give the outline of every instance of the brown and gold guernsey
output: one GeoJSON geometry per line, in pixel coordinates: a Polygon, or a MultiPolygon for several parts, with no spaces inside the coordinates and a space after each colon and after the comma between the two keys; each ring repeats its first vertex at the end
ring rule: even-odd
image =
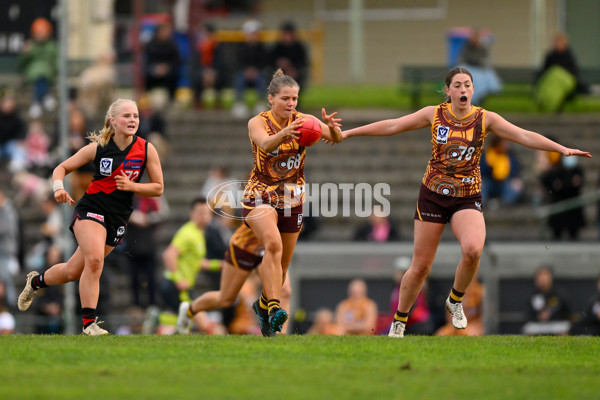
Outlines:
{"type": "MultiPolygon", "coordinates": [[[[246,208],[252,208],[261,202],[269,204],[276,208],[293,208],[303,204],[305,196],[305,179],[304,175],[305,147],[299,145],[297,141],[293,139],[284,142],[272,152],[268,153],[261,149],[251,140],[254,166],[243,194],[242,206],[246,208]]],[[[270,135],[276,134],[282,129],[275,120],[271,111],[265,111],[258,115],[264,122],[266,131],[270,135]]],[[[301,113],[294,111],[289,122],[301,117],[301,113]]]]}
{"type": "Polygon", "coordinates": [[[481,189],[481,176],[479,164],[484,142],[488,132],[484,131],[486,111],[480,107],[473,106],[471,112],[463,118],[457,118],[451,111],[450,103],[444,103],[436,106],[432,128],[432,156],[429,162],[422,182],[430,190],[439,194],[454,197],[463,197],[480,193],[481,189]]]}

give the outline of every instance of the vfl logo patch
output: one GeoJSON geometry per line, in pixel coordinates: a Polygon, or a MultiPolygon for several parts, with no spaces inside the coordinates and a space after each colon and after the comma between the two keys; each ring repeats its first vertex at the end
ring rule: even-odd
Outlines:
{"type": "Polygon", "coordinates": [[[297,225],[300,226],[301,226],[303,219],[303,215],[301,212],[299,215],[298,213],[298,218],[297,225]]]}
{"type": "Polygon", "coordinates": [[[100,173],[101,175],[110,176],[112,173],[112,169],[113,159],[111,158],[102,158],[100,162],[100,173]]]}
{"type": "Polygon", "coordinates": [[[141,169],[141,168],[143,161],[138,159],[125,159],[123,162],[123,169],[133,170],[137,170],[141,169]]]}
{"type": "Polygon", "coordinates": [[[444,126],[438,126],[437,129],[437,135],[436,139],[437,143],[442,144],[446,144],[447,142],[448,135],[449,131],[449,128],[444,126]]]}
{"type": "Polygon", "coordinates": [[[87,217],[95,219],[103,223],[104,223],[104,216],[96,213],[88,212],[86,215],[87,217]]]}
{"type": "Polygon", "coordinates": [[[480,202],[476,201],[475,204],[475,208],[476,206],[477,210],[482,211],[482,207],[480,202]]]}

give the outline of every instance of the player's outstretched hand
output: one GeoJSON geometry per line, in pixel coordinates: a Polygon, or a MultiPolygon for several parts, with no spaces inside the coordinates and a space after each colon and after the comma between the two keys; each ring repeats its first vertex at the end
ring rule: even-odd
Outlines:
{"type": "Polygon", "coordinates": [[[58,189],[58,190],[54,192],[54,197],[57,203],[64,203],[66,202],[69,206],[74,204],[75,202],[71,197],[66,190],[62,189],[58,189]]]}
{"type": "MultiPolygon", "coordinates": [[[[325,108],[322,108],[322,119],[325,124],[331,129],[332,129],[341,133],[341,127],[342,127],[341,123],[342,119],[340,118],[334,118],[337,116],[337,112],[334,112],[330,114],[327,114],[325,108]]],[[[332,145],[336,144],[324,138],[321,140],[331,145],[332,145]]]]}
{"type": "Polygon", "coordinates": [[[592,156],[589,152],[578,150],[580,149],[573,149],[567,148],[567,153],[563,155],[568,156],[579,156],[587,158],[592,158],[592,156]]]}

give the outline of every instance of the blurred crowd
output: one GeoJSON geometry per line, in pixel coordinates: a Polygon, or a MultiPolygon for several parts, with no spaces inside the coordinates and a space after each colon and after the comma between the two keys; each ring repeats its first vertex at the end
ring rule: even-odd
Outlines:
{"type": "MultiPolygon", "coordinates": [[[[50,22],[41,18],[32,23],[31,36],[19,58],[23,81],[31,93],[24,95],[18,87],[2,88],[0,100],[0,333],[20,332],[15,316],[16,291],[24,272],[43,269],[66,259],[72,250],[72,239],[66,228],[63,210],[57,206],[51,192],[50,175],[61,156],[55,115],[56,105],[55,89],[57,45],[50,22]],[[25,225],[34,211],[42,213],[43,222],[36,228],[36,243],[24,243],[25,225]]],[[[299,40],[296,26],[287,20],[280,25],[278,40],[268,45],[262,40],[262,23],[249,19],[240,28],[243,38],[232,51],[219,42],[218,27],[210,23],[202,24],[188,37],[182,38],[168,21],[152,24],[144,33],[144,90],[137,98],[141,121],[138,134],[155,144],[163,164],[170,154],[169,127],[163,111],[176,102],[197,109],[225,108],[230,101],[232,116],[242,119],[264,108],[265,86],[275,68],[281,68],[302,86],[310,81],[310,65],[306,45],[299,40]]],[[[201,232],[206,251],[200,255],[180,245],[175,232],[163,254],[159,251],[171,210],[165,198],[136,198],[125,242],[106,261],[113,273],[103,274],[103,288],[120,275],[127,276],[129,292],[125,294],[127,322],[120,324],[117,333],[174,333],[178,302],[219,287],[220,265],[227,243],[236,227],[236,220],[224,217],[231,209],[213,213],[205,207],[198,211],[193,204],[187,224],[201,232]],[[179,286],[170,278],[184,266],[181,256],[191,265],[187,287],[179,286]]],[[[307,334],[385,334],[397,308],[397,291],[410,260],[400,259],[395,264],[389,310],[382,310],[368,295],[368,283],[359,279],[349,282],[347,298],[340,298],[336,307],[314,310],[308,317],[307,334]]],[[[69,92],[67,153],[73,154],[88,143],[87,136],[119,89],[115,53],[107,50],[82,71],[77,84],[69,92]]],[[[600,277],[596,294],[585,311],[569,308],[568,295],[553,285],[551,267],[536,272],[528,323],[522,333],[600,334],[600,277]],[[547,321],[560,321],[564,330],[549,327],[547,321]]],[[[452,328],[436,299],[447,295],[426,284],[416,302],[407,325],[408,334],[439,335],[483,335],[484,286],[476,280],[463,300],[470,327],[462,332],[452,328]]],[[[523,202],[526,194],[521,162],[503,139],[491,139],[482,158],[483,200],[491,210],[499,203],[511,205],[523,202]]],[[[585,173],[574,161],[559,154],[540,152],[534,167],[540,184],[531,196],[533,204],[560,202],[580,195],[585,173]]],[[[207,314],[200,334],[261,334],[250,305],[261,289],[258,275],[247,281],[233,307],[207,314]]],[[[474,30],[458,62],[465,64],[487,86],[478,102],[502,90],[502,83],[494,72],[488,51],[494,39],[487,31],[474,30]]],[[[558,107],[587,88],[578,75],[577,65],[565,35],[558,35],[537,77],[542,86],[546,73],[558,74],[552,68],[557,65],[575,78],[558,107]]],[[[36,303],[35,333],[64,333],[64,288],[52,287],[45,290],[36,303]]],[[[355,230],[353,240],[375,243],[401,240],[401,233],[396,220],[373,216],[355,230]]],[[[548,222],[554,240],[577,240],[584,221],[581,206],[553,215],[548,222]]],[[[206,198],[205,204],[214,203],[212,188],[233,178],[225,166],[215,166],[198,195],[206,198]]],[[[77,202],[93,179],[90,165],[72,173],[69,191],[77,202]]],[[[319,228],[318,221],[307,217],[301,238],[306,240],[319,228]]],[[[113,291],[102,291],[101,296],[118,297],[113,291]]]]}

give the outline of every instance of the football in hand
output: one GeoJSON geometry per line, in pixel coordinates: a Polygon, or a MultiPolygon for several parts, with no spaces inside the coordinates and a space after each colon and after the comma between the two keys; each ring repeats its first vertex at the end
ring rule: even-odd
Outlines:
{"type": "Polygon", "coordinates": [[[302,126],[297,129],[300,133],[299,134],[298,142],[301,146],[306,147],[312,146],[320,140],[322,135],[322,131],[321,126],[319,122],[316,118],[312,117],[306,116],[302,126]]]}

